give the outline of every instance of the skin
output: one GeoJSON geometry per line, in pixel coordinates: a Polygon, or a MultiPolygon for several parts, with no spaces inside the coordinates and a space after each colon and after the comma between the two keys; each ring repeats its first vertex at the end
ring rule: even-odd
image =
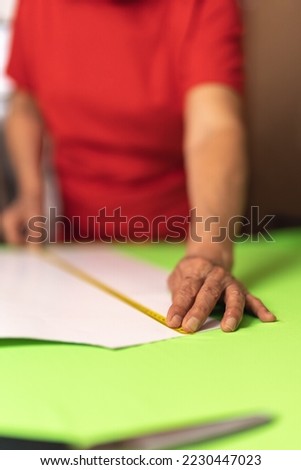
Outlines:
{"type": "Polygon", "coordinates": [[[245,148],[245,130],[243,125],[241,100],[237,94],[225,86],[211,84],[193,88],[186,96],[184,116],[185,128],[184,151],[190,207],[197,209],[197,213],[205,218],[218,215],[218,222],[211,225],[209,231],[205,231],[204,224],[195,223],[194,231],[203,242],[188,239],[186,257],[179,262],[170,276],[168,282],[172,295],[172,305],[168,311],[167,324],[172,327],[182,326],[187,332],[194,332],[200,329],[218,302],[222,300],[225,304],[225,309],[221,324],[222,331],[231,332],[237,329],[242,319],[245,306],[263,322],[272,322],[276,320],[261,301],[250,294],[244,286],[231,275],[233,260],[233,234],[228,230],[224,241],[217,243],[212,241],[222,227],[227,227],[230,218],[243,213],[247,183],[247,164],[245,148]]]}
{"type": "Polygon", "coordinates": [[[15,201],[3,211],[1,219],[2,231],[5,239],[9,244],[18,245],[24,244],[28,235],[36,236],[28,233],[25,229],[30,218],[38,214],[42,214],[43,200],[43,189],[40,159],[43,135],[43,125],[41,117],[33,98],[25,92],[18,90],[12,97],[10,104],[8,116],[5,125],[5,135],[10,156],[17,183],[18,195],[15,201]]]}
{"type": "MultiPolygon", "coordinates": [[[[189,333],[199,330],[218,302],[223,301],[225,305],[225,311],[221,323],[222,330],[226,332],[235,331],[240,324],[245,306],[263,322],[271,322],[276,320],[260,300],[251,295],[243,285],[231,275],[233,259],[233,234],[228,231],[226,239],[218,243],[213,241],[213,237],[217,235],[221,227],[227,227],[230,218],[243,213],[247,180],[247,168],[245,150],[245,133],[243,124],[240,99],[237,94],[225,86],[211,84],[194,87],[187,94],[184,106],[184,121],[185,127],[183,149],[187,178],[187,186],[191,209],[196,207],[197,215],[203,217],[218,216],[218,222],[211,225],[209,231],[204,229],[204,225],[195,220],[191,220],[191,233],[197,235],[188,239],[186,255],[177,265],[169,277],[168,283],[172,296],[172,303],[167,316],[167,324],[174,328],[182,326],[189,333]]],[[[6,124],[6,137],[17,179],[19,191],[17,199],[2,214],[2,230],[7,242],[13,244],[24,244],[28,235],[35,235],[24,232],[28,219],[42,213],[43,190],[40,163],[41,145],[44,131],[42,118],[32,97],[19,89],[12,98],[9,115],[6,124]]]]}

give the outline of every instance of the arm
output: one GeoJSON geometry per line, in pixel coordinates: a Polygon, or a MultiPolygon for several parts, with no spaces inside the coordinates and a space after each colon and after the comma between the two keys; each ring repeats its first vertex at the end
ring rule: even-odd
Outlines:
{"type": "Polygon", "coordinates": [[[218,236],[221,227],[228,227],[228,223],[231,217],[241,215],[244,208],[247,179],[247,167],[245,147],[245,132],[242,120],[241,104],[238,95],[226,87],[214,85],[198,87],[189,92],[186,100],[185,119],[186,130],[184,145],[184,155],[186,166],[188,194],[191,208],[197,210],[197,215],[207,219],[212,216],[217,216],[220,221],[213,223],[205,229],[204,223],[198,223],[193,219],[187,250],[187,255],[202,255],[217,262],[229,270],[232,264],[232,247],[233,233],[229,233],[225,240],[219,243],[211,241],[214,236],[218,236]],[[197,240],[202,238],[202,242],[197,240]]]}
{"type": "Polygon", "coordinates": [[[24,232],[29,218],[35,215],[40,215],[42,208],[42,183],[40,163],[40,159],[43,131],[42,121],[37,108],[32,97],[23,91],[16,91],[11,100],[8,116],[5,125],[5,133],[7,144],[16,178],[18,193],[17,199],[7,208],[4,211],[2,215],[2,227],[5,239],[10,243],[17,244],[24,243],[26,234],[24,232]]]}
{"type": "Polygon", "coordinates": [[[245,133],[241,115],[241,105],[238,95],[226,87],[218,85],[206,85],[194,88],[187,94],[185,106],[185,130],[184,153],[187,176],[187,184],[191,208],[197,210],[197,216],[202,216],[203,220],[213,216],[218,218],[218,222],[210,225],[209,229],[195,220],[191,220],[191,235],[187,244],[187,255],[177,266],[169,279],[169,285],[172,293],[173,303],[168,313],[167,321],[170,326],[177,327],[181,325],[189,332],[199,330],[219,300],[225,301],[225,311],[221,325],[224,331],[233,331],[237,329],[242,318],[245,304],[263,321],[274,321],[275,317],[267,309],[260,300],[252,296],[230,273],[233,260],[233,233],[228,233],[224,240],[218,243],[213,240],[218,235],[221,227],[227,227],[231,217],[241,215],[244,205],[247,180],[247,168],[245,150],[245,133]]]}

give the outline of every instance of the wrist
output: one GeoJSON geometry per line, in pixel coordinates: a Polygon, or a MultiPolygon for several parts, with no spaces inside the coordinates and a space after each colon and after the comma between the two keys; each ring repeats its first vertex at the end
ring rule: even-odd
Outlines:
{"type": "Polygon", "coordinates": [[[187,243],[186,254],[187,257],[194,257],[199,256],[221,266],[225,269],[230,271],[232,267],[233,263],[233,246],[231,242],[215,243],[217,242],[208,241],[196,242],[190,241],[187,243]]]}

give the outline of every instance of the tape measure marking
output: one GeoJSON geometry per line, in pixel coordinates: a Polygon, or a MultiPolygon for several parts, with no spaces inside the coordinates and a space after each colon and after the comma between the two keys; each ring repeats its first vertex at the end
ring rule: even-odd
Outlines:
{"type": "Polygon", "coordinates": [[[114,297],[132,307],[168,328],[169,328],[182,334],[190,334],[182,328],[171,328],[167,325],[165,317],[149,308],[139,303],[104,283],[96,279],[70,263],[64,260],[57,255],[52,252],[42,250],[43,256],[45,258],[53,264],[54,264],[70,274],[114,297]]]}

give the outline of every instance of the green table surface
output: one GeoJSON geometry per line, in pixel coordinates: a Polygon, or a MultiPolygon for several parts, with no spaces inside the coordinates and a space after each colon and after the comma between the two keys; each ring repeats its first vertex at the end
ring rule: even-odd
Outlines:
{"type": "MultiPolygon", "coordinates": [[[[273,417],[273,422],[263,427],[189,447],[199,449],[301,449],[301,230],[274,231],[275,243],[261,241],[236,245],[236,258],[235,273],[255,295],[261,297],[278,317],[278,323],[263,324],[253,317],[245,316],[239,332],[226,334],[218,330],[121,350],[111,350],[95,347],[24,340],[0,340],[0,436],[63,441],[79,449],[89,447],[110,439],[120,439],[142,433],[255,413],[265,413],[273,417]]],[[[184,251],[183,245],[136,245],[117,248],[171,270],[184,251]]]]}

